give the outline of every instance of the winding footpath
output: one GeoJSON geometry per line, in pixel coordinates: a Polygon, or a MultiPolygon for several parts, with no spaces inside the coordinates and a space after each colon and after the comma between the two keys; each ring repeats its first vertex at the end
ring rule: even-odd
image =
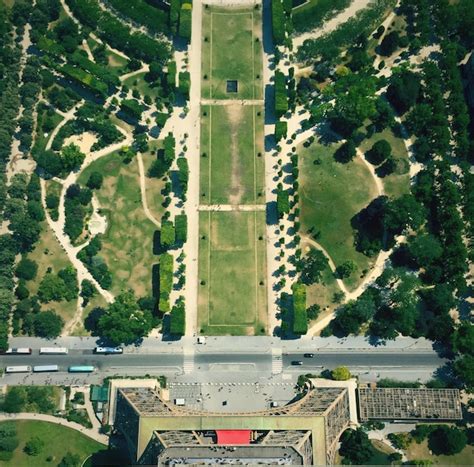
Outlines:
{"type": "Polygon", "coordinates": [[[147,201],[145,172],[144,167],[142,155],[141,153],[137,153],[136,159],[138,164],[140,180],[140,186],[142,203],[143,209],[147,218],[154,224],[159,228],[161,228],[161,222],[156,219],[149,209],[147,201]]]}

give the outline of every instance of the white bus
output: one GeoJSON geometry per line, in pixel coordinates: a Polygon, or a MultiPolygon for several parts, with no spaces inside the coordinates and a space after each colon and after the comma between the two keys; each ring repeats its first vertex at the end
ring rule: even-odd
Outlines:
{"type": "Polygon", "coordinates": [[[58,365],[40,365],[36,366],[33,366],[33,372],[37,373],[40,372],[57,372],[59,369],[58,365]]]}
{"type": "Polygon", "coordinates": [[[6,373],[27,373],[31,372],[31,366],[7,366],[5,370],[6,373]]]}
{"type": "Polygon", "coordinates": [[[32,353],[32,349],[30,348],[10,348],[4,352],[6,353],[4,354],[13,355],[21,355],[30,354],[32,353]]]}
{"type": "Polygon", "coordinates": [[[97,347],[94,349],[94,353],[97,354],[122,354],[123,352],[123,348],[121,347],[97,347]]]}
{"type": "Polygon", "coordinates": [[[63,355],[68,354],[68,349],[64,347],[41,347],[39,351],[40,355],[56,355],[54,354],[63,355]]]}

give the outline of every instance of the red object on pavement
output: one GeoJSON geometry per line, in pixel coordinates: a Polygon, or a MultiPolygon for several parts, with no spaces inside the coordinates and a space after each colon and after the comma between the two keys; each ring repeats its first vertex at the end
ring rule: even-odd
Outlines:
{"type": "Polygon", "coordinates": [[[217,436],[217,444],[222,445],[246,445],[250,444],[251,430],[216,430],[217,436]]]}

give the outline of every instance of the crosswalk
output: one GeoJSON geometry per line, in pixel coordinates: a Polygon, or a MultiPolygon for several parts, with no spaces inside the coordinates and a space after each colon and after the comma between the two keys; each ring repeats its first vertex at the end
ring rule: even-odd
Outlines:
{"type": "Polygon", "coordinates": [[[194,350],[192,349],[184,349],[183,372],[186,374],[192,373],[194,370],[194,350]]]}
{"type": "Polygon", "coordinates": [[[272,374],[278,374],[282,373],[283,366],[282,357],[282,349],[280,348],[272,348],[272,374]]]}

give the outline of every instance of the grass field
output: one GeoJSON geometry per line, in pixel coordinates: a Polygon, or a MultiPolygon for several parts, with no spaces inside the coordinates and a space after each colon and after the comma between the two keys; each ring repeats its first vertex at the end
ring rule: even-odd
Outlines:
{"type": "Polygon", "coordinates": [[[261,106],[243,106],[239,104],[222,106],[203,106],[201,124],[200,204],[261,204],[265,203],[264,192],[265,172],[263,152],[263,112],[261,106]]]}
{"type": "Polygon", "coordinates": [[[395,172],[383,178],[382,179],[384,186],[385,193],[391,197],[397,197],[410,192],[410,186],[409,165],[408,154],[406,148],[402,139],[397,137],[393,133],[389,128],[380,133],[376,133],[370,138],[363,141],[360,146],[360,148],[364,153],[371,148],[375,142],[384,139],[392,146],[392,153],[395,159],[399,159],[401,163],[395,172]]]}
{"type": "Polygon", "coordinates": [[[27,466],[32,465],[36,467],[44,467],[59,464],[64,456],[68,452],[80,456],[81,460],[81,465],[91,455],[97,452],[107,450],[105,446],[89,438],[77,431],[66,427],[47,422],[39,421],[22,420],[18,421],[6,422],[12,423],[16,426],[19,445],[15,451],[10,461],[1,461],[1,465],[7,467],[27,466]],[[39,437],[44,443],[44,448],[37,456],[33,457],[27,455],[24,451],[25,444],[33,437],[39,437]],[[51,456],[54,461],[47,461],[51,456]]]}
{"type": "Polygon", "coordinates": [[[101,208],[101,212],[107,216],[107,231],[102,237],[102,249],[99,254],[104,258],[113,276],[112,287],[112,292],[116,294],[122,290],[131,288],[138,297],[151,293],[152,288],[151,273],[154,258],[152,253],[153,235],[156,228],[146,217],[142,207],[139,179],[138,164],[136,160],[132,160],[128,165],[124,164],[120,156],[115,152],[98,160],[86,168],[79,178],[79,183],[85,183],[92,171],[98,171],[104,174],[104,182],[102,188],[96,191],[101,208]]]}
{"type": "Polygon", "coordinates": [[[362,271],[370,267],[370,259],[355,250],[353,230],[351,224],[351,218],[377,196],[375,185],[369,171],[361,160],[357,158],[347,164],[342,164],[335,161],[333,155],[338,145],[325,146],[315,143],[308,148],[300,147],[300,183],[301,233],[313,236],[319,231],[317,240],[328,252],[337,266],[348,260],[354,261],[359,269],[344,281],[349,288],[354,288],[358,285],[362,271]]]}
{"type": "Polygon", "coordinates": [[[201,332],[207,334],[239,334],[251,335],[265,333],[266,313],[265,226],[265,212],[237,212],[200,212],[199,267],[199,295],[198,302],[201,332]]]}
{"type": "Polygon", "coordinates": [[[443,456],[445,455],[438,456],[431,454],[428,447],[428,443],[426,440],[421,443],[412,442],[406,452],[407,457],[409,460],[422,459],[428,459],[432,461],[434,465],[461,465],[470,466],[474,465],[474,447],[469,445],[466,446],[460,453],[450,456],[443,456]]]}
{"type": "Polygon", "coordinates": [[[142,154],[145,175],[146,177],[146,196],[149,209],[156,219],[160,220],[166,209],[162,205],[164,198],[161,193],[166,183],[161,179],[147,177],[148,171],[156,158],[157,149],[162,146],[161,141],[157,142],[153,141],[149,143],[150,151],[142,154]]]}
{"type": "Polygon", "coordinates": [[[261,10],[252,9],[224,9],[216,7],[203,8],[202,39],[202,97],[212,99],[263,99],[261,25],[261,10]],[[227,80],[238,80],[238,92],[229,94],[226,89],[227,80]]]}

